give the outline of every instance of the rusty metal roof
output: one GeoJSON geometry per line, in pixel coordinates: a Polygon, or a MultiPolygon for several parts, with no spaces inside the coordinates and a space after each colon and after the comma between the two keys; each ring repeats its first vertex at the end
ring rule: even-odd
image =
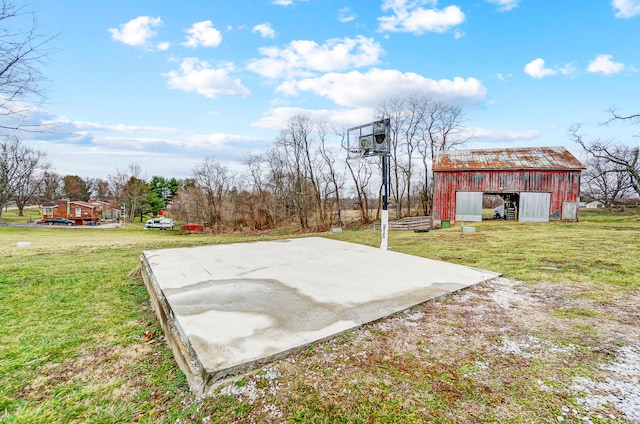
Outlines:
{"type": "Polygon", "coordinates": [[[525,169],[548,170],[580,170],[586,167],[565,148],[557,146],[553,147],[514,148],[488,149],[455,150],[439,152],[434,159],[433,171],[476,170],[521,170],[525,169]]]}

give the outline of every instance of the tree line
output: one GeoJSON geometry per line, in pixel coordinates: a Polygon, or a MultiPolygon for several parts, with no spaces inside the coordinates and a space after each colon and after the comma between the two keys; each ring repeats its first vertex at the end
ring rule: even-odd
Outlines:
{"type": "Polygon", "coordinates": [[[83,178],[77,175],[60,175],[54,171],[44,152],[32,148],[18,138],[10,138],[4,140],[0,139],[0,215],[11,200],[18,209],[18,216],[24,216],[24,209],[27,205],[40,204],[66,199],[73,201],[83,201],[98,200],[110,203],[113,207],[122,208],[132,220],[135,215],[156,214],[170,202],[184,183],[173,178],[167,179],[156,175],[147,182],[138,164],[131,164],[127,170],[117,172],[106,179],[96,178],[83,178]]]}
{"type": "MultiPolygon", "coordinates": [[[[381,194],[380,163],[379,158],[347,160],[344,129],[339,129],[301,113],[289,119],[272,144],[263,154],[246,157],[243,170],[233,171],[210,156],[194,167],[190,177],[182,180],[157,176],[147,179],[139,164],[134,164],[103,179],[57,174],[51,168],[45,154],[30,147],[15,136],[0,140],[0,212],[10,199],[14,201],[21,216],[24,207],[31,202],[43,202],[64,198],[87,201],[91,198],[108,202],[122,210],[129,221],[167,208],[181,221],[201,224],[216,232],[245,229],[260,230],[295,224],[303,231],[323,231],[342,223],[343,209],[357,209],[362,224],[379,218],[381,194]]],[[[391,150],[391,203],[398,217],[431,213],[433,184],[431,162],[437,152],[451,149],[468,142],[469,136],[462,125],[465,114],[458,108],[417,95],[402,99],[391,99],[378,106],[380,116],[390,117],[389,143],[391,150]]],[[[583,195],[603,201],[607,207],[616,199],[640,193],[639,158],[638,147],[601,140],[586,141],[578,126],[569,133],[589,154],[582,180],[583,195]]],[[[638,116],[615,116],[611,119],[635,123],[638,116]]]]}
{"type": "MultiPolygon", "coordinates": [[[[271,145],[263,154],[246,157],[243,171],[233,171],[212,157],[206,158],[192,169],[192,177],[181,180],[156,176],[147,180],[139,164],[134,164],[103,179],[58,174],[52,170],[45,154],[30,147],[18,138],[0,142],[0,208],[13,199],[20,213],[28,202],[44,202],[64,198],[87,201],[91,198],[121,206],[129,220],[167,208],[182,221],[204,224],[214,231],[236,230],[246,228],[261,230],[294,223],[302,230],[324,230],[342,222],[342,209],[357,209],[363,224],[378,218],[380,207],[380,160],[376,158],[347,161],[344,129],[339,129],[300,113],[288,120],[271,145]]],[[[431,191],[430,162],[436,151],[449,149],[466,142],[462,126],[463,114],[458,108],[417,95],[387,101],[378,107],[379,116],[390,116],[391,128],[389,134],[392,160],[391,197],[398,216],[431,213],[431,191]]]]}
{"type": "MultiPolygon", "coordinates": [[[[344,209],[357,209],[362,224],[379,218],[381,195],[381,166],[379,158],[347,160],[345,129],[338,129],[326,122],[315,120],[304,114],[298,114],[289,119],[265,153],[246,158],[244,172],[233,172],[212,158],[208,158],[193,170],[193,185],[179,192],[172,204],[172,212],[179,215],[186,221],[205,223],[215,230],[248,228],[259,230],[295,223],[302,231],[315,230],[322,231],[342,223],[344,209]]],[[[431,213],[432,194],[431,160],[438,151],[451,149],[466,142],[469,138],[462,126],[464,115],[460,109],[421,95],[415,95],[405,98],[393,98],[379,105],[377,112],[379,117],[390,117],[391,126],[389,135],[391,150],[392,170],[391,193],[397,217],[431,213]]]]}
{"type": "MultiPolygon", "coordinates": [[[[587,198],[599,201],[607,208],[611,208],[617,200],[633,197],[640,197],[640,147],[636,144],[624,143],[611,139],[589,139],[582,132],[581,124],[576,124],[569,131],[570,138],[580,145],[586,153],[588,158],[585,164],[586,168],[582,175],[582,192],[587,198]]],[[[615,123],[620,123],[632,125],[640,124],[640,114],[622,115],[615,109],[609,109],[609,120],[601,124],[606,126],[615,123]]]]}

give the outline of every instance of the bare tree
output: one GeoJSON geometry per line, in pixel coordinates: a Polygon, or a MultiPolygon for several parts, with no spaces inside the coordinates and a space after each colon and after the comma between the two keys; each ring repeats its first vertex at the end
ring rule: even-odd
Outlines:
{"type": "Polygon", "coordinates": [[[403,203],[403,199],[406,188],[405,182],[406,180],[406,170],[409,165],[404,161],[407,159],[403,154],[403,146],[405,141],[403,137],[408,118],[406,111],[406,98],[395,97],[385,101],[378,106],[378,115],[390,118],[389,139],[391,154],[391,178],[390,193],[396,209],[396,216],[400,218],[403,203]]]}
{"type": "Polygon", "coordinates": [[[252,201],[250,205],[250,213],[252,217],[253,225],[255,229],[263,229],[276,224],[278,220],[277,208],[274,195],[268,189],[268,184],[265,167],[266,160],[264,155],[252,155],[245,160],[245,165],[249,168],[248,184],[251,188],[252,201]]]}
{"type": "Polygon", "coordinates": [[[615,199],[623,198],[629,195],[631,187],[626,174],[622,168],[615,164],[601,158],[592,157],[586,163],[586,169],[582,174],[582,191],[590,197],[603,203],[607,208],[611,208],[615,199]]]}
{"type": "Polygon", "coordinates": [[[592,157],[604,162],[609,162],[611,166],[606,169],[615,169],[624,174],[634,192],[640,196],[640,148],[636,145],[627,145],[609,140],[604,141],[600,139],[590,141],[584,140],[584,135],[580,132],[581,126],[578,123],[570,128],[569,133],[570,137],[577,143],[592,157]]]}
{"type": "Polygon", "coordinates": [[[13,159],[13,155],[11,151],[11,143],[8,141],[0,141],[0,217],[2,216],[2,212],[12,195],[10,184],[10,182],[13,178],[16,171],[16,164],[13,159]]]}
{"type": "MultiPolygon", "coordinates": [[[[319,138],[318,149],[319,153],[324,163],[324,170],[321,174],[322,181],[324,182],[323,199],[323,208],[328,211],[335,211],[335,220],[332,216],[331,222],[341,223],[341,198],[340,193],[343,187],[344,181],[343,174],[339,172],[336,167],[336,163],[339,153],[330,147],[327,138],[327,130],[325,124],[319,124],[317,128],[318,140],[319,138]]],[[[341,161],[343,164],[346,158],[345,157],[341,161]]]]}
{"type": "Polygon", "coordinates": [[[328,225],[327,215],[323,205],[320,184],[320,178],[323,163],[318,150],[318,141],[314,132],[314,124],[309,116],[300,114],[291,118],[276,140],[273,156],[279,156],[279,161],[286,171],[286,175],[291,178],[292,188],[289,193],[297,214],[299,224],[304,231],[310,227],[309,218],[316,218],[316,229],[326,229],[328,225]]]}
{"type": "Polygon", "coordinates": [[[391,192],[396,205],[396,214],[400,216],[403,203],[406,195],[406,213],[411,215],[411,209],[413,204],[412,197],[417,192],[412,188],[416,177],[422,177],[420,196],[424,211],[427,215],[431,213],[432,202],[431,163],[437,152],[449,150],[466,143],[471,138],[464,129],[463,124],[465,116],[460,108],[436,101],[422,94],[415,94],[404,98],[394,98],[387,101],[378,106],[378,112],[382,115],[389,117],[391,121],[390,134],[391,138],[392,174],[391,192]],[[416,154],[421,159],[423,170],[419,172],[415,172],[416,154]]]}
{"type": "Polygon", "coordinates": [[[615,121],[627,121],[632,123],[636,123],[640,122],[640,114],[637,113],[628,115],[622,115],[619,113],[617,108],[609,108],[609,112],[611,116],[609,120],[603,123],[603,125],[607,125],[615,121]]]}
{"type": "Polygon", "coordinates": [[[463,125],[465,118],[463,111],[458,107],[448,105],[442,102],[433,102],[425,100],[427,112],[425,119],[424,131],[422,148],[420,149],[423,163],[425,180],[422,197],[424,201],[425,213],[430,216],[433,204],[433,174],[430,165],[438,152],[451,150],[457,147],[465,144],[474,137],[468,134],[463,125]]]}
{"type": "MultiPolygon", "coordinates": [[[[375,167],[369,158],[354,158],[345,161],[345,169],[344,173],[346,179],[346,172],[351,178],[351,188],[353,191],[352,196],[356,201],[352,208],[360,210],[360,220],[364,223],[369,223],[371,220],[369,199],[373,197],[370,193],[370,183],[373,175],[373,171],[375,167]]],[[[345,141],[345,130],[334,129],[335,135],[341,138],[341,151],[346,154],[348,147],[345,141]]]]}
{"type": "Polygon", "coordinates": [[[403,134],[406,159],[406,166],[402,168],[405,176],[406,183],[407,203],[406,214],[411,216],[412,200],[412,180],[414,176],[413,166],[414,164],[414,153],[419,147],[423,135],[421,130],[423,127],[427,110],[426,106],[431,102],[423,96],[413,95],[406,100],[406,121],[403,130],[403,134]]]}
{"type": "Polygon", "coordinates": [[[204,200],[204,196],[201,189],[199,187],[191,186],[186,186],[179,189],[172,202],[171,211],[174,214],[180,219],[188,223],[204,224],[207,219],[204,214],[205,209],[204,200]]]}
{"type": "Polygon", "coordinates": [[[126,171],[116,170],[116,174],[109,174],[107,178],[109,186],[109,190],[113,197],[114,202],[119,206],[123,206],[124,202],[125,191],[129,176],[126,171]]]}
{"type": "Polygon", "coordinates": [[[127,221],[132,223],[136,213],[140,210],[144,197],[148,191],[148,187],[140,165],[136,163],[129,164],[128,169],[123,171],[117,169],[115,174],[108,176],[109,188],[117,204],[124,207],[127,221]]]}
{"type": "Polygon", "coordinates": [[[95,192],[96,200],[105,201],[112,200],[112,194],[109,188],[109,182],[100,178],[97,178],[94,183],[95,192]]]}
{"type": "Polygon", "coordinates": [[[219,232],[222,228],[222,209],[224,197],[228,192],[232,184],[234,177],[228,169],[212,158],[206,158],[203,162],[199,164],[194,168],[193,173],[194,179],[198,188],[202,191],[204,203],[204,212],[210,225],[215,227],[219,232]]]}
{"type": "Polygon", "coordinates": [[[18,215],[23,216],[24,208],[28,202],[32,200],[41,189],[42,181],[50,166],[45,153],[28,147],[17,138],[11,138],[6,141],[0,143],[0,216],[2,208],[11,197],[14,200],[18,209],[18,215]]]}
{"type": "Polygon", "coordinates": [[[264,163],[267,168],[266,185],[266,190],[271,194],[272,202],[270,202],[270,206],[274,219],[274,224],[278,225],[288,220],[300,206],[296,204],[295,195],[295,177],[288,170],[284,157],[284,153],[275,147],[273,147],[264,154],[264,163]]]}
{"type": "Polygon", "coordinates": [[[44,94],[41,84],[44,79],[40,71],[44,59],[49,53],[47,45],[54,37],[46,36],[38,33],[37,21],[34,16],[10,0],[0,0],[0,128],[6,132],[17,131],[42,131],[42,126],[27,121],[27,114],[44,99],[44,94]],[[27,19],[31,19],[30,26],[25,29],[21,26],[27,19]]]}
{"type": "Polygon", "coordinates": [[[341,162],[338,142],[334,147],[327,132],[328,124],[311,119],[308,115],[298,114],[288,120],[269,150],[262,155],[250,157],[244,161],[249,170],[247,189],[251,195],[239,191],[234,199],[243,204],[236,207],[245,221],[251,220],[255,228],[263,228],[267,225],[278,225],[295,221],[303,231],[311,229],[318,230],[327,230],[332,223],[340,220],[340,210],[341,192],[344,182],[344,175],[339,168],[341,162]]]}
{"type": "Polygon", "coordinates": [[[56,172],[48,171],[44,173],[42,181],[41,188],[38,192],[38,196],[41,201],[51,201],[59,199],[63,194],[62,189],[63,185],[63,181],[61,175],[56,172]]]}
{"type": "Polygon", "coordinates": [[[362,159],[347,161],[346,165],[350,175],[351,175],[357,200],[357,207],[360,211],[361,219],[365,224],[372,220],[369,213],[370,207],[369,201],[370,197],[369,191],[370,187],[369,185],[371,181],[373,173],[373,166],[371,162],[364,158],[362,159]]]}

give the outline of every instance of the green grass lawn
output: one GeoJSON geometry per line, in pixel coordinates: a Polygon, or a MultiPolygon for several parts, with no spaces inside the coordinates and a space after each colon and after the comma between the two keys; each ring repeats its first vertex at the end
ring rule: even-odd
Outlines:
{"type": "Polygon", "coordinates": [[[23,216],[18,216],[18,212],[17,209],[3,209],[2,214],[0,218],[0,223],[11,223],[32,222],[36,221],[42,218],[42,211],[38,208],[25,208],[23,211],[23,216]]]}
{"type": "MultiPolygon", "coordinates": [[[[503,338],[490,316],[483,317],[481,332],[494,335],[475,346],[465,343],[446,359],[425,348],[424,334],[409,339],[412,347],[393,356],[394,333],[370,325],[268,367],[256,375],[231,385],[210,399],[195,399],[189,392],[186,381],[165,343],[137,268],[141,250],[256,240],[262,237],[246,235],[190,235],[175,231],[143,231],[140,222],[115,229],[86,228],[0,227],[0,422],[16,423],[71,422],[425,422],[541,422],[554,419],[556,410],[575,401],[562,380],[568,376],[597,374],[598,364],[613,358],[596,350],[603,342],[593,331],[593,323],[611,326],[620,323],[614,309],[638,294],[640,287],[640,215],[632,213],[608,215],[601,211],[581,211],[580,223],[524,223],[489,221],[475,224],[476,233],[460,233],[460,226],[423,233],[392,231],[388,245],[395,251],[501,272],[506,277],[523,282],[527,290],[561,294],[573,304],[561,303],[541,313],[568,331],[536,326],[537,336],[576,347],[582,359],[563,362],[551,357],[523,366],[513,358],[492,365],[522,372],[505,383],[504,376],[491,375],[483,383],[464,377],[492,358],[485,352],[487,340],[497,343],[503,338]],[[262,395],[259,399],[233,394],[250,387],[262,395]],[[541,390],[538,379],[554,390],[541,390]],[[18,248],[18,242],[30,242],[28,246],[18,248]]],[[[422,311],[433,319],[420,325],[442,325],[433,329],[442,334],[470,325],[469,315],[452,316],[446,307],[422,311]]],[[[379,246],[379,233],[366,230],[323,235],[334,239],[379,246]]],[[[600,422],[614,422],[605,416],[600,422]]]]}

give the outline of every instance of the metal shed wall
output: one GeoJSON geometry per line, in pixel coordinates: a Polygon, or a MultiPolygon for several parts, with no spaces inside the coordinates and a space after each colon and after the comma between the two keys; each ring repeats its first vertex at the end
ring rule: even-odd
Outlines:
{"type": "Polygon", "coordinates": [[[548,222],[550,217],[550,193],[544,192],[545,193],[535,192],[524,192],[520,194],[520,201],[518,221],[523,222],[548,222]]]}
{"type": "Polygon", "coordinates": [[[579,194],[580,176],[581,170],[476,170],[464,171],[456,170],[438,171],[434,170],[434,181],[435,185],[434,198],[434,218],[438,220],[455,220],[456,204],[456,192],[511,193],[533,192],[550,193],[550,213],[553,218],[561,219],[562,202],[577,202],[579,194]]]}

